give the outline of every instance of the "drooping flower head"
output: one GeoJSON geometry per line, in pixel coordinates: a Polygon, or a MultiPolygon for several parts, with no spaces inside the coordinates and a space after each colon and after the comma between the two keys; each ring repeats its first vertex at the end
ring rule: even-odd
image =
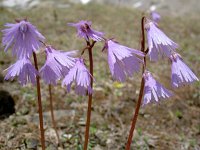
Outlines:
{"type": "Polygon", "coordinates": [[[144,57],[143,56],[145,55],[143,53],[137,50],[121,45],[118,43],[112,40],[108,40],[105,44],[104,49],[107,49],[108,53],[108,62],[111,73],[114,79],[119,80],[117,81],[123,82],[126,80],[126,76],[132,77],[133,73],[138,72],[140,68],[140,63],[141,65],[142,61],[140,58],[136,57],[136,55],[144,57]]]}
{"type": "Polygon", "coordinates": [[[144,93],[143,105],[145,105],[151,102],[158,102],[159,100],[171,97],[173,95],[171,91],[168,90],[164,87],[157,81],[154,79],[149,71],[145,71],[143,75],[144,81],[145,82],[144,93]]]}
{"type": "Polygon", "coordinates": [[[78,60],[77,58],[75,65],[70,69],[68,73],[65,77],[62,83],[62,86],[67,86],[67,91],[70,92],[72,82],[75,81],[75,90],[77,94],[82,95],[86,95],[87,91],[90,95],[92,93],[92,89],[90,84],[91,80],[90,78],[91,76],[89,72],[85,66],[84,63],[83,59],[79,58],[78,60]]]}
{"type": "Polygon", "coordinates": [[[151,19],[156,23],[158,23],[159,22],[161,18],[160,14],[156,13],[158,12],[152,11],[150,15],[151,15],[151,19]]]}
{"type": "Polygon", "coordinates": [[[77,31],[77,35],[81,38],[83,38],[88,41],[89,41],[90,38],[95,41],[101,41],[103,38],[104,33],[103,35],[103,33],[92,29],[91,27],[92,23],[91,21],[82,21],[84,20],[81,21],[77,23],[68,23],[69,27],[70,26],[76,27],[77,31]]]}
{"type": "Polygon", "coordinates": [[[148,55],[150,56],[150,60],[153,61],[157,61],[160,53],[161,56],[165,56],[170,57],[171,53],[173,53],[178,46],[177,44],[170,39],[157,27],[155,23],[148,19],[146,19],[145,30],[146,28],[147,34],[148,46],[149,50],[148,55]]]}
{"type": "Polygon", "coordinates": [[[46,51],[46,61],[44,65],[40,70],[40,74],[43,79],[44,79],[45,83],[50,84],[56,85],[57,81],[61,79],[69,70],[75,63],[75,58],[71,57],[72,54],[73,56],[76,52],[77,51],[66,52],[55,50],[52,46],[48,45],[50,46],[46,46],[45,53],[46,51]]]}
{"type": "Polygon", "coordinates": [[[18,59],[16,63],[12,65],[7,69],[6,68],[7,72],[7,73],[5,77],[5,80],[11,79],[12,81],[14,78],[14,77],[18,76],[18,79],[21,85],[25,85],[29,82],[30,82],[35,85],[36,81],[36,76],[38,73],[36,69],[32,65],[31,61],[27,58],[21,58],[23,59],[18,59]]]}
{"type": "Polygon", "coordinates": [[[25,20],[23,20],[14,24],[8,23],[4,25],[8,28],[3,30],[2,29],[3,35],[2,43],[4,47],[5,45],[5,51],[7,51],[9,47],[12,47],[12,54],[17,56],[18,58],[29,57],[33,54],[32,53],[38,50],[41,44],[39,40],[43,41],[45,39],[43,35],[40,33],[39,32],[35,26],[34,26],[29,22],[25,20]]]}
{"type": "Polygon", "coordinates": [[[173,87],[177,87],[187,84],[191,83],[195,81],[199,81],[199,79],[197,77],[188,66],[184,63],[182,58],[181,57],[178,53],[173,53],[170,58],[171,62],[172,62],[171,71],[171,83],[173,87]]]}

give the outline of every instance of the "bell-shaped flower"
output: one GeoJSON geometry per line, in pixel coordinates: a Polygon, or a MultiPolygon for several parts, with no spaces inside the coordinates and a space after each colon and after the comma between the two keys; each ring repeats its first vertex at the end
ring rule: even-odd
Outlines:
{"type": "Polygon", "coordinates": [[[89,72],[85,66],[84,63],[83,59],[79,58],[81,59],[77,59],[75,65],[70,69],[68,73],[65,77],[62,83],[62,86],[66,86],[67,88],[67,92],[70,92],[72,82],[75,81],[75,90],[78,95],[86,95],[87,93],[91,94],[92,93],[91,82],[91,76],[89,72]]]}
{"type": "Polygon", "coordinates": [[[18,58],[29,57],[33,54],[32,53],[38,50],[41,44],[40,40],[42,41],[45,39],[43,35],[39,32],[35,26],[34,26],[29,22],[25,20],[23,20],[19,22],[14,24],[8,23],[4,25],[8,28],[3,30],[2,29],[3,35],[2,43],[4,47],[5,45],[5,50],[6,52],[9,47],[12,47],[12,54],[17,56],[18,58]]]}
{"type": "Polygon", "coordinates": [[[199,79],[197,77],[188,66],[184,63],[182,58],[181,57],[178,53],[173,53],[170,58],[171,62],[172,62],[171,71],[171,83],[173,87],[177,87],[187,84],[191,83],[195,81],[199,81],[199,79]]]}
{"type": "Polygon", "coordinates": [[[145,30],[146,28],[147,33],[148,47],[149,49],[148,54],[150,58],[151,61],[157,61],[160,53],[161,56],[165,56],[170,57],[171,53],[173,53],[178,46],[178,45],[169,38],[157,27],[155,23],[150,20],[146,19],[145,30]]]}
{"type": "Polygon", "coordinates": [[[38,73],[36,69],[34,67],[29,59],[24,57],[25,58],[18,59],[16,63],[12,65],[8,68],[6,69],[7,71],[7,73],[5,77],[5,80],[11,79],[12,81],[14,78],[14,77],[18,76],[18,79],[21,85],[25,85],[29,82],[30,82],[35,85],[36,81],[36,75],[38,75],[38,73]]]}
{"type": "Polygon", "coordinates": [[[156,13],[158,12],[152,11],[150,15],[151,15],[151,19],[156,23],[158,23],[159,22],[161,18],[160,14],[156,13]]]}
{"type": "Polygon", "coordinates": [[[95,41],[101,41],[103,38],[104,33],[94,30],[91,28],[92,22],[90,21],[82,21],[84,20],[81,21],[77,23],[68,23],[69,27],[70,26],[76,27],[77,31],[77,33],[78,37],[83,38],[88,41],[89,41],[90,38],[95,41]]]}
{"type": "Polygon", "coordinates": [[[145,105],[151,102],[159,102],[160,99],[163,99],[171,97],[173,95],[172,92],[167,89],[160,84],[159,82],[154,79],[149,71],[145,71],[143,75],[144,80],[145,84],[144,88],[144,92],[143,105],[145,105]]]}
{"type": "Polygon", "coordinates": [[[56,85],[57,81],[61,79],[69,70],[75,63],[75,58],[71,57],[71,55],[73,55],[77,52],[75,51],[68,52],[60,51],[56,50],[49,45],[50,46],[46,46],[45,53],[46,51],[46,61],[44,65],[40,70],[40,74],[43,79],[44,80],[46,84],[51,84],[56,85]]]}
{"type": "Polygon", "coordinates": [[[139,58],[135,56],[137,55],[143,57],[144,55],[143,53],[137,50],[121,45],[118,43],[112,40],[108,40],[105,44],[104,49],[107,49],[108,57],[108,62],[111,73],[114,79],[119,80],[117,81],[123,82],[125,81],[127,76],[131,77],[133,74],[134,73],[139,71],[140,70],[140,66],[143,61],[139,58]]]}

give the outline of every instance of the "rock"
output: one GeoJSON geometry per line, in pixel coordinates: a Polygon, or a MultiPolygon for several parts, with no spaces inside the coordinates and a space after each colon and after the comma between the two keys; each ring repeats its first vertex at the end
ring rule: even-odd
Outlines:
{"type": "Polygon", "coordinates": [[[78,122],[79,125],[81,126],[85,126],[86,123],[85,122],[84,118],[80,118],[78,122]]]}
{"type": "Polygon", "coordinates": [[[94,148],[94,150],[103,150],[100,145],[97,144],[94,148]]]}
{"type": "Polygon", "coordinates": [[[22,107],[20,111],[18,112],[17,113],[17,114],[22,115],[27,115],[29,112],[29,108],[27,107],[22,107]]]}
{"type": "Polygon", "coordinates": [[[53,144],[49,144],[46,148],[46,150],[58,150],[57,146],[56,146],[53,144]]]}
{"type": "MultiPolygon", "coordinates": [[[[54,110],[55,120],[56,121],[57,121],[64,118],[73,118],[75,115],[75,111],[73,110],[54,110]]],[[[38,113],[31,115],[27,115],[23,116],[27,119],[28,122],[32,122],[34,124],[38,125],[39,121],[39,117],[38,113]]],[[[45,123],[51,122],[51,117],[50,112],[43,112],[43,116],[44,122],[45,123]]]]}
{"type": "Polygon", "coordinates": [[[95,133],[96,136],[99,140],[99,144],[102,146],[106,146],[107,138],[108,137],[106,137],[104,132],[100,130],[96,130],[98,131],[95,133]]]}
{"type": "Polygon", "coordinates": [[[40,142],[36,139],[32,138],[28,139],[25,140],[26,148],[36,150],[39,143],[40,142]]]}
{"type": "Polygon", "coordinates": [[[16,135],[12,132],[8,133],[7,134],[7,139],[10,140],[14,138],[15,136],[16,135]]]}
{"type": "Polygon", "coordinates": [[[13,127],[14,126],[24,125],[27,124],[27,120],[26,119],[21,117],[16,117],[18,118],[13,118],[12,123],[13,127]]]}
{"type": "Polygon", "coordinates": [[[45,136],[49,138],[46,138],[51,141],[54,141],[57,145],[59,143],[56,133],[55,129],[51,128],[47,128],[45,132],[45,136]]]}
{"type": "Polygon", "coordinates": [[[72,138],[72,134],[63,134],[62,137],[69,140],[70,139],[72,138]]]}
{"type": "Polygon", "coordinates": [[[9,93],[9,92],[2,90],[0,92],[0,119],[3,119],[9,116],[14,113],[15,113],[15,103],[12,97],[9,93]]]}

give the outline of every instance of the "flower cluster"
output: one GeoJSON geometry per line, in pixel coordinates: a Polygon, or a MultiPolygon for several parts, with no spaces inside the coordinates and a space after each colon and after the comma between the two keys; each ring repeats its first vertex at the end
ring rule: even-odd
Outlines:
{"type": "MultiPolygon", "coordinates": [[[[36,81],[35,79],[38,74],[43,79],[46,84],[51,84],[56,85],[59,80],[64,79],[62,82],[62,86],[66,86],[69,93],[73,80],[75,83],[75,89],[77,94],[81,95],[90,94],[92,93],[91,80],[92,77],[85,65],[82,56],[76,59],[77,51],[72,51],[68,52],[57,50],[50,45],[45,45],[46,62],[38,72],[32,65],[30,57],[34,52],[38,51],[45,38],[37,29],[36,27],[26,20],[22,20],[14,24],[6,24],[7,29],[2,30],[3,34],[3,38],[2,42],[5,47],[5,51],[7,51],[9,47],[12,47],[12,54],[18,58],[17,62],[9,67],[7,70],[6,80],[11,79],[18,75],[19,82],[24,85],[30,82],[34,85],[36,81]]],[[[91,40],[97,42],[103,41],[105,43],[103,48],[107,53],[108,63],[113,79],[122,82],[126,81],[127,77],[130,77],[137,73],[144,64],[143,59],[146,55],[146,54],[138,50],[121,45],[113,39],[106,39],[103,32],[97,31],[91,28],[92,23],[89,21],[83,21],[83,20],[77,23],[68,23],[68,25],[76,28],[78,37],[83,38],[88,42],[91,40]]],[[[197,77],[183,61],[180,55],[176,51],[178,45],[169,38],[159,29],[157,24],[160,19],[160,15],[155,12],[151,14],[153,21],[146,19],[144,27],[147,33],[148,47],[148,55],[151,61],[158,61],[160,56],[169,58],[171,60],[172,64],[171,70],[172,74],[171,76],[172,80],[171,82],[173,87],[178,87],[188,83],[191,83],[196,80],[198,81],[197,77]]],[[[165,88],[153,78],[150,72],[146,70],[143,74],[143,77],[145,81],[144,105],[152,101],[157,101],[161,98],[168,98],[173,94],[165,88]]]]}
{"type": "MultiPolygon", "coordinates": [[[[151,13],[153,21],[146,19],[146,22],[144,28],[145,28],[147,33],[148,47],[149,51],[148,52],[148,57],[149,55],[151,61],[158,61],[160,55],[163,57],[167,57],[171,62],[172,63],[171,68],[171,83],[173,88],[181,86],[195,81],[199,81],[199,80],[196,76],[191,70],[183,61],[180,55],[175,51],[178,47],[178,45],[169,38],[158,28],[158,24],[157,24],[160,19],[160,18],[159,14],[155,13],[151,13]]],[[[149,71],[145,71],[143,74],[144,82],[145,82],[144,95],[143,105],[147,104],[154,101],[158,102],[159,99],[169,98],[173,95],[172,92],[163,87],[161,84],[154,79],[149,71]]]]}
{"type": "Polygon", "coordinates": [[[35,85],[36,79],[36,75],[38,75],[38,72],[32,64],[30,58],[33,52],[35,52],[39,49],[41,45],[41,41],[45,39],[43,35],[38,31],[36,27],[26,20],[23,20],[19,21],[14,24],[8,23],[4,25],[8,28],[3,30],[2,29],[3,35],[2,43],[5,47],[4,51],[7,51],[9,47],[12,47],[12,52],[13,56],[17,56],[17,60],[15,64],[11,65],[7,70],[9,71],[5,77],[6,80],[11,79],[12,79],[16,76],[18,76],[18,81],[19,79],[20,84],[24,85],[30,82],[35,85]]]}
{"type": "MultiPolygon", "coordinates": [[[[75,58],[74,57],[77,53],[77,51],[66,52],[54,49],[51,45],[45,45],[46,60],[44,64],[38,72],[31,62],[30,58],[33,53],[34,52],[38,51],[45,38],[43,36],[31,23],[26,20],[22,20],[14,24],[6,24],[5,26],[10,28],[2,30],[3,34],[3,38],[2,42],[5,47],[5,51],[12,46],[12,51],[13,55],[16,55],[18,59],[16,63],[10,66],[7,70],[7,74],[5,77],[6,80],[10,79],[14,79],[14,77],[18,76],[18,80],[22,85],[26,85],[29,81],[30,82],[35,85],[36,81],[36,76],[39,75],[43,79],[46,84],[51,84],[56,85],[58,80],[65,77],[65,85],[69,86],[72,86],[67,84],[66,79],[72,80],[76,78],[77,83],[76,89],[78,94],[85,95],[85,88],[88,88],[88,92],[91,93],[92,91],[90,85],[90,76],[84,64],[84,60],[75,58]]],[[[85,35],[85,37],[90,37],[97,40],[101,40],[102,33],[90,29],[91,23],[87,24],[88,23],[83,21],[77,24],[85,25],[88,30],[83,30],[83,26],[79,28],[83,31],[79,34],[85,35]]]]}
{"type": "MultiPolygon", "coordinates": [[[[31,63],[30,58],[33,52],[37,51],[45,39],[32,24],[26,20],[21,21],[14,24],[6,24],[6,26],[11,28],[3,30],[3,44],[5,47],[5,51],[13,45],[13,55],[16,55],[19,60],[15,64],[8,68],[8,72],[5,79],[12,79],[16,76],[19,76],[19,81],[23,86],[29,82],[35,84],[35,78],[37,74],[43,79],[46,84],[51,84],[56,85],[59,79],[64,78],[62,85],[67,87],[67,91],[69,92],[71,87],[72,82],[75,81],[75,85],[76,93],[80,95],[84,95],[87,93],[92,93],[91,82],[91,76],[86,67],[82,58],[76,58],[72,57],[76,54],[76,51],[66,52],[57,50],[50,45],[45,45],[46,60],[45,63],[39,71],[39,74],[34,68],[31,63]]],[[[135,73],[139,71],[142,63],[143,63],[141,57],[145,57],[143,53],[137,50],[121,45],[115,41],[111,39],[107,40],[107,39],[103,37],[104,33],[95,30],[91,28],[92,23],[89,21],[81,21],[77,23],[69,23],[68,25],[76,28],[78,36],[85,39],[88,43],[91,40],[98,42],[103,40],[105,44],[103,49],[107,49],[109,67],[113,78],[121,82],[125,82],[126,78],[131,76],[135,73]]]]}

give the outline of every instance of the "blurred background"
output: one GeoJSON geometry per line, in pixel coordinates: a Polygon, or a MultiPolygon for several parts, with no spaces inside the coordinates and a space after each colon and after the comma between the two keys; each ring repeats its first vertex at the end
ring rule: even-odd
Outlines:
{"type": "MultiPolygon", "coordinates": [[[[93,22],[92,27],[97,30],[104,32],[107,38],[114,38],[122,44],[135,49],[140,49],[140,22],[143,15],[149,17],[150,11],[157,11],[161,16],[161,20],[159,26],[170,38],[180,45],[180,49],[177,50],[182,56],[184,60],[191,68],[199,78],[200,66],[200,16],[200,0],[101,0],[0,0],[0,30],[4,29],[4,24],[8,22],[13,24],[17,18],[21,19],[26,18],[46,37],[46,43],[52,45],[57,49],[68,51],[85,47],[85,43],[83,39],[77,38],[75,29],[66,25],[70,22],[77,22],[81,20],[89,20],[93,22]]],[[[170,64],[167,59],[163,59],[156,63],[148,62],[148,67],[158,81],[162,83],[165,87],[174,91],[175,95],[173,98],[163,101],[159,104],[151,104],[141,108],[131,149],[146,150],[200,150],[200,82],[174,90],[170,86],[170,64]]],[[[101,51],[104,44],[100,42],[95,45],[94,52],[94,94],[91,124],[89,150],[123,150],[126,142],[132,117],[138,96],[141,77],[141,72],[123,83],[113,81],[108,68],[106,53],[101,51]]],[[[16,78],[14,81],[4,81],[5,71],[15,60],[12,56],[10,52],[4,53],[1,45],[0,58],[0,149],[4,150],[27,149],[36,149],[40,147],[38,126],[39,127],[37,110],[36,89],[31,84],[21,88],[16,78]]],[[[52,127],[49,109],[48,88],[42,81],[42,96],[45,125],[46,145],[49,150],[65,149],[69,150],[73,149],[77,150],[81,150],[84,140],[84,133],[87,108],[87,97],[82,97],[76,96],[73,90],[68,94],[59,84],[53,87],[53,96],[56,119],[62,146],[57,146],[57,140],[55,131],[52,127]]],[[[38,56],[40,68],[44,62],[44,53],[38,56]]],[[[88,58],[87,53],[83,54],[88,66],[88,58]]]]}

